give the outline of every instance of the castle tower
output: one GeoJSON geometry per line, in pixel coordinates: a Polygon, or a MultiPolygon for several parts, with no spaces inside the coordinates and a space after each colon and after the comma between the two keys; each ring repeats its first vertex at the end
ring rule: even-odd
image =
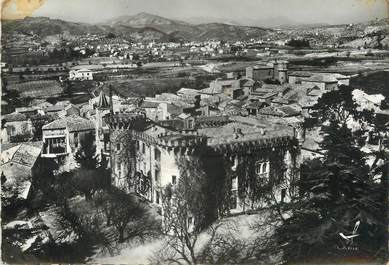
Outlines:
{"type": "Polygon", "coordinates": [[[104,116],[107,115],[110,111],[110,105],[103,90],[102,90],[99,95],[97,105],[95,110],[96,112],[96,119],[95,123],[96,127],[96,134],[95,132],[96,138],[96,151],[98,155],[100,155],[101,159],[108,159],[109,155],[108,150],[109,152],[109,129],[104,120],[104,116]]]}

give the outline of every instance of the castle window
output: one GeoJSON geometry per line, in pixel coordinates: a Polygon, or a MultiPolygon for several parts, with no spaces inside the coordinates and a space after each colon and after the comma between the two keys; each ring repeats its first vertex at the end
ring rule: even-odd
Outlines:
{"type": "Polygon", "coordinates": [[[264,177],[268,177],[269,171],[269,162],[256,162],[255,169],[256,174],[259,176],[264,177]]]}
{"type": "Polygon", "coordinates": [[[160,202],[160,195],[159,191],[156,191],[156,203],[159,204],[160,202]]]}
{"type": "Polygon", "coordinates": [[[237,190],[238,188],[238,179],[236,176],[232,178],[231,189],[232,190],[237,190]]]}
{"type": "Polygon", "coordinates": [[[155,148],[154,151],[154,156],[156,161],[160,161],[161,159],[161,153],[158,148],[155,148]]]}
{"type": "Polygon", "coordinates": [[[177,180],[176,181],[176,177],[174,174],[172,177],[172,184],[175,185],[177,180]]]}
{"type": "Polygon", "coordinates": [[[155,178],[155,182],[158,182],[159,180],[160,171],[157,169],[155,169],[155,173],[154,178],[155,178]]]}
{"type": "Polygon", "coordinates": [[[121,147],[120,143],[117,143],[116,147],[117,151],[120,151],[121,147]]]}
{"type": "Polygon", "coordinates": [[[234,176],[231,180],[231,190],[230,205],[230,209],[235,209],[237,208],[238,200],[238,180],[237,176],[234,176]]]}
{"type": "Polygon", "coordinates": [[[145,154],[145,143],[142,143],[142,153],[145,154]]]}
{"type": "Polygon", "coordinates": [[[231,192],[230,203],[230,209],[236,209],[238,204],[238,190],[235,190],[231,192]]]}
{"type": "Polygon", "coordinates": [[[284,201],[286,197],[286,193],[287,189],[285,188],[281,190],[281,203],[284,203],[284,201]]]}

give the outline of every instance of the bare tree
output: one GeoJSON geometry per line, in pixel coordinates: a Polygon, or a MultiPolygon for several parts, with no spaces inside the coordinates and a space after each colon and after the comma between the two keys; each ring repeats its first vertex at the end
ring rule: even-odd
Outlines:
{"type": "Polygon", "coordinates": [[[119,190],[112,190],[109,195],[108,200],[109,198],[110,211],[105,211],[108,220],[109,217],[111,223],[116,230],[118,234],[118,242],[120,243],[124,242],[128,238],[132,237],[135,232],[136,231],[132,231],[132,233],[129,225],[139,222],[140,218],[145,216],[146,210],[142,204],[133,197],[119,190]],[[128,235],[125,237],[126,232],[128,235]]]}

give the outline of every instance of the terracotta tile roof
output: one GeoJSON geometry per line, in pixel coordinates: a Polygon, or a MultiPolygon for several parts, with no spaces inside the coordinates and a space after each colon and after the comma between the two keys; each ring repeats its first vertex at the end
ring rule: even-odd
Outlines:
{"type": "Polygon", "coordinates": [[[5,115],[4,115],[2,119],[3,119],[7,122],[22,121],[26,121],[28,120],[26,115],[19,113],[13,113],[5,115]]]}
{"type": "Polygon", "coordinates": [[[296,116],[300,114],[302,112],[297,109],[290,106],[280,106],[282,107],[268,106],[270,107],[266,107],[259,110],[260,115],[261,114],[273,116],[282,117],[287,117],[296,116]]]}
{"type": "Polygon", "coordinates": [[[61,111],[65,109],[65,105],[52,105],[54,106],[50,106],[44,110],[47,112],[56,112],[61,111]]]}
{"type": "Polygon", "coordinates": [[[2,155],[3,157],[6,153],[6,156],[10,156],[10,160],[4,163],[12,162],[24,166],[31,168],[35,163],[39,156],[42,150],[43,146],[43,141],[38,141],[40,142],[32,142],[22,143],[15,146],[16,145],[12,146],[16,148],[7,148],[7,146],[6,145],[4,149],[2,145],[2,155]]]}
{"type": "Polygon", "coordinates": [[[256,102],[252,102],[247,105],[246,108],[255,109],[259,109],[263,107],[268,106],[268,104],[264,102],[258,101],[254,101],[256,102]]]}
{"type": "Polygon", "coordinates": [[[93,130],[95,127],[94,123],[88,119],[82,118],[78,116],[69,116],[54,121],[44,126],[43,126],[42,130],[66,129],[67,128],[70,132],[88,130],[93,130]]]}
{"type": "Polygon", "coordinates": [[[156,108],[158,107],[160,103],[159,102],[143,101],[140,106],[142,108],[156,108]]]}

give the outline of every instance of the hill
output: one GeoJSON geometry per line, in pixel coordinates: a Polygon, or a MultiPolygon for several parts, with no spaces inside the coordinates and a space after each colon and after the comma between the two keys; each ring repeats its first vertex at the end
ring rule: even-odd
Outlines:
{"type": "Polygon", "coordinates": [[[69,22],[58,19],[53,19],[46,17],[27,17],[21,20],[8,20],[2,21],[2,31],[6,34],[14,33],[18,33],[27,35],[36,34],[42,37],[69,32],[70,34],[77,35],[88,33],[98,34],[104,32],[104,28],[99,27],[99,26],[82,23],[69,22]]]}
{"type": "Polygon", "coordinates": [[[65,33],[66,32],[72,35],[99,34],[107,34],[111,32],[119,36],[123,36],[127,38],[149,40],[147,39],[162,40],[207,40],[211,39],[226,40],[237,40],[262,37],[272,30],[262,28],[231,25],[220,23],[211,23],[195,25],[185,22],[170,19],[146,13],[140,13],[133,16],[123,16],[95,25],[84,23],[78,23],[65,21],[57,19],[52,19],[45,17],[27,17],[21,20],[4,21],[2,28],[5,34],[19,33],[27,35],[36,34],[41,37],[65,33]]]}
{"type": "Polygon", "coordinates": [[[21,20],[4,21],[2,25],[3,33],[8,34],[18,33],[27,35],[36,34],[42,38],[49,36],[58,34],[69,33],[68,36],[74,35],[96,34],[105,35],[111,32],[118,36],[134,40],[178,41],[179,40],[199,41],[210,40],[245,40],[253,38],[269,38],[273,40],[286,40],[299,37],[308,39],[312,45],[333,45],[347,47],[384,48],[389,47],[389,19],[380,19],[364,23],[335,25],[303,25],[286,27],[275,30],[251,26],[243,26],[234,24],[216,23],[191,24],[183,21],[170,19],[143,12],[135,15],[117,17],[96,25],[81,23],[70,22],[57,19],[52,19],[45,17],[27,17],[21,20]]]}
{"type": "Polygon", "coordinates": [[[325,25],[318,24],[314,25],[300,25],[281,28],[274,37],[288,39],[299,37],[308,39],[311,44],[324,45],[330,45],[355,48],[389,48],[389,19],[376,19],[376,20],[360,23],[353,24],[325,25]]]}

